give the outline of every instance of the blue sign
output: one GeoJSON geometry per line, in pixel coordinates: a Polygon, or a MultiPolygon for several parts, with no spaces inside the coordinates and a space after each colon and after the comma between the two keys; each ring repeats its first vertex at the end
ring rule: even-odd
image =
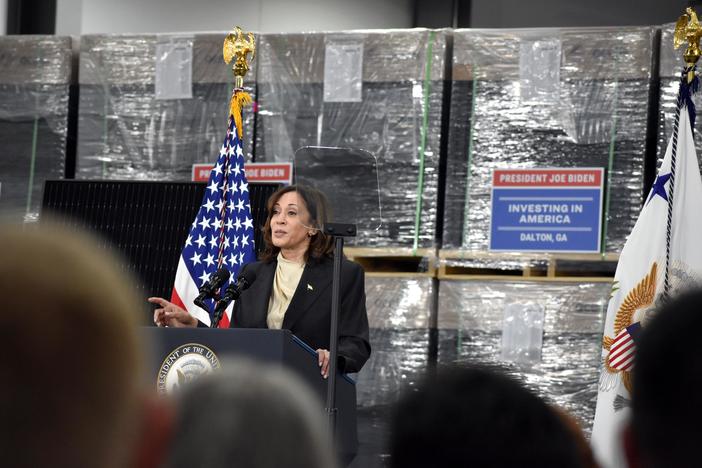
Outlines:
{"type": "Polygon", "coordinates": [[[493,177],[491,229],[490,239],[490,251],[529,251],[595,253],[600,252],[602,213],[602,195],[603,169],[592,169],[496,170],[493,177]]]}

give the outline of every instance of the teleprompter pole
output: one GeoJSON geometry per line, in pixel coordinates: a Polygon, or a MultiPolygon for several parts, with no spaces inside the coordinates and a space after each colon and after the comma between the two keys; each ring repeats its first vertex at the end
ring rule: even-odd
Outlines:
{"type": "Polygon", "coordinates": [[[332,286],[332,301],[330,335],[330,351],[326,403],[325,407],[327,412],[331,434],[333,438],[336,438],[336,422],[338,411],[336,404],[336,386],[338,355],[338,326],[340,310],[340,302],[341,266],[343,258],[343,253],[344,237],[352,237],[356,235],[356,226],[352,224],[329,223],[324,226],[325,234],[332,236],[334,240],[334,256],[332,286]]]}

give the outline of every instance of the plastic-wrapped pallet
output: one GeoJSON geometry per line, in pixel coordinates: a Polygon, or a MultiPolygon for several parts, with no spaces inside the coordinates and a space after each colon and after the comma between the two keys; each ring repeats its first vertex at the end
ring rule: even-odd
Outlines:
{"type": "Polygon", "coordinates": [[[640,211],[643,194],[647,128],[656,29],[649,27],[542,29],[528,30],[454,30],[453,64],[443,241],[443,248],[474,250],[486,250],[488,246],[490,222],[491,176],[495,168],[602,167],[607,171],[606,193],[608,197],[603,246],[606,252],[619,252],[640,211]]]}
{"type": "MultiPolygon", "coordinates": [[[[260,162],[289,161],[297,149],[304,146],[334,146],[365,149],[377,156],[383,223],[380,232],[362,232],[352,243],[369,247],[414,247],[434,247],[437,216],[438,184],[447,36],[446,31],[415,30],[357,31],[338,33],[285,34],[265,34],[259,37],[258,92],[259,111],[256,123],[256,160],[260,162]]],[[[360,225],[377,221],[366,219],[369,200],[363,200],[364,194],[373,193],[374,180],[357,178],[348,168],[329,168],[328,178],[338,178],[340,184],[355,184],[358,188],[359,201],[348,215],[360,225]]]]}
{"type": "Polygon", "coordinates": [[[395,277],[366,277],[366,302],[370,328],[372,352],[369,360],[358,375],[357,393],[359,406],[363,407],[393,404],[404,387],[415,384],[423,375],[428,364],[430,318],[434,292],[433,279],[428,277],[407,278],[395,277]]]}
{"type": "MultiPolygon", "coordinates": [[[[234,81],[230,66],[223,61],[222,46],[227,33],[217,33],[182,35],[161,34],[155,35],[87,35],[81,37],[80,68],[80,98],[77,178],[137,180],[191,180],[193,163],[215,163],[226,131],[229,102],[234,81]]],[[[253,110],[249,107],[244,110],[244,149],[250,161],[253,149],[253,110]]],[[[255,83],[255,66],[252,67],[244,83],[255,83]]],[[[255,100],[255,86],[249,85],[247,89],[255,100]]]]}
{"type": "Polygon", "coordinates": [[[0,216],[13,221],[37,221],[43,183],[46,179],[64,178],[65,166],[70,84],[71,80],[72,43],[70,37],[46,36],[0,36],[0,145],[4,154],[0,161],[0,216]]]}
{"type": "Polygon", "coordinates": [[[359,455],[352,466],[367,467],[383,466],[389,452],[387,444],[392,408],[402,391],[418,383],[425,374],[429,359],[430,337],[429,326],[434,293],[432,278],[426,277],[409,278],[393,277],[375,277],[367,276],[365,282],[367,310],[370,324],[371,357],[357,376],[357,389],[359,440],[359,455]]]}
{"type": "Polygon", "coordinates": [[[540,395],[566,409],[578,418],[589,434],[594,416],[601,359],[601,344],[606,307],[611,287],[610,283],[543,282],[471,281],[448,280],[440,282],[438,323],[439,333],[439,363],[486,363],[501,366],[540,395]],[[528,312],[537,318],[530,321],[514,319],[522,312],[528,312]],[[528,346],[516,338],[529,337],[528,346]]]}
{"type": "MultiPolygon", "coordinates": [[[[675,24],[667,24],[662,26],[660,46],[660,66],[659,70],[660,82],[660,88],[657,162],[662,161],[669,140],[672,132],[677,98],[681,73],[685,65],[682,56],[687,45],[675,50],[673,46],[673,37],[675,24]]],[[[699,116],[702,111],[702,93],[698,93],[693,96],[698,118],[695,122],[700,122],[699,116]]],[[[695,148],[702,148],[702,136],[699,131],[694,131],[695,148]]],[[[698,151],[698,161],[702,162],[702,151],[698,151]]]]}

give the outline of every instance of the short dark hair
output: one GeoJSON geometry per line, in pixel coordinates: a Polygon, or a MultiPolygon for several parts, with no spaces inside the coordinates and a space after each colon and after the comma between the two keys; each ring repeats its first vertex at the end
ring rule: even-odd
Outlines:
{"type": "Polygon", "coordinates": [[[328,221],[330,213],[327,200],[323,193],[313,187],[301,185],[290,185],[279,189],[270,196],[267,202],[267,218],[262,229],[265,246],[261,256],[261,261],[268,262],[275,260],[280,249],[272,244],[271,221],[273,213],[273,207],[285,193],[296,192],[302,199],[310,216],[309,223],[318,230],[312,237],[305,259],[320,260],[333,255],[333,240],[323,232],[323,226],[328,221]]]}
{"type": "Polygon", "coordinates": [[[390,448],[391,454],[391,466],[404,468],[421,467],[474,466],[479,467],[579,467],[583,466],[575,439],[556,412],[543,401],[511,378],[492,368],[474,366],[462,368],[452,367],[438,370],[435,378],[428,379],[416,390],[405,395],[397,406],[393,418],[390,448]]]}
{"type": "Polygon", "coordinates": [[[687,466],[696,446],[699,442],[700,424],[702,417],[702,356],[697,348],[702,327],[702,290],[696,290],[682,295],[659,308],[655,315],[639,335],[635,365],[633,371],[631,428],[636,450],[644,466],[687,466]]]}

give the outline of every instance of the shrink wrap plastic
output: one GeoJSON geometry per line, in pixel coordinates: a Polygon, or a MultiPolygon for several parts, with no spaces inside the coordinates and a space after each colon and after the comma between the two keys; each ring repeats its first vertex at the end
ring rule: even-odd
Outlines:
{"type": "Polygon", "coordinates": [[[64,178],[66,162],[66,147],[70,88],[72,77],[72,43],[70,37],[50,36],[0,36],[0,139],[3,155],[0,159],[0,215],[7,220],[31,222],[38,219],[43,184],[46,179],[64,178]]]}

